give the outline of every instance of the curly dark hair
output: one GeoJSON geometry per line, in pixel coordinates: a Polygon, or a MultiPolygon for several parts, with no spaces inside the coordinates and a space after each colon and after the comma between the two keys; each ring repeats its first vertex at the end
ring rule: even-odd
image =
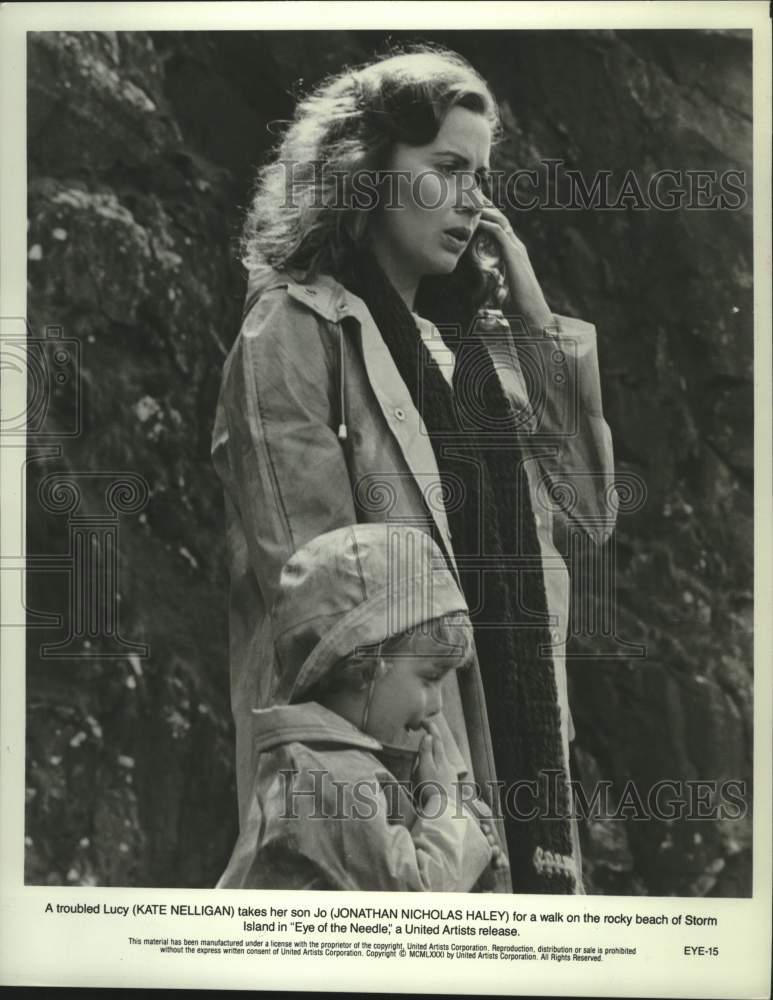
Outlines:
{"type": "MultiPolygon", "coordinates": [[[[339,276],[365,240],[370,206],[363,207],[358,198],[356,177],[386,170],[396,142],[419,146],[433,142],[449,109],[459,106],[486,116],[495,139],[502,133],[497,105],[486,82],[469,63],[453,51],[423,44],[388,54],[366,64],[329,77],[298,103],[295,115],[269,162],[258,171],[254,195],[247,213],[240,244],[241,261],[249,271],[271,268],[288,271],[303,281],[322,271],[339,276]]],[[[497,258],[486,251],[485,239],[470,243],[452,275],[426,277],[422,283],[425,297],[447,302],[450,289],[472,306],[499,305],[506,293],[497,258]]],[[[431,319],[432,307],[424,311],[431,319]]]]}

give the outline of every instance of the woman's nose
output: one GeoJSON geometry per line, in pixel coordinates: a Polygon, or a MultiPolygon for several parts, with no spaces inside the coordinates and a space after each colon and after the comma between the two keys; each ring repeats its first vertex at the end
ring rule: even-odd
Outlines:
{"type": "MultiPolygon", "coordinates": [[[[483,194],[476,179],[462,173],[459,178],[457,187],[456,198],[456,205],[459,210],[467,214],[474,214],[479,216],[484,206],[483,199],[483,194]]],[[[476,217],[475,222],[479,221],[476,217]]]]}

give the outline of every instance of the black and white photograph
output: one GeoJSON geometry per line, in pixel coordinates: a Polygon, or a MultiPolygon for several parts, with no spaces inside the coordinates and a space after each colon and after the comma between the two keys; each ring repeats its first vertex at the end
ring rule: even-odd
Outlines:
{"type": "Polygon", "coordinates": [[[231,917],[232,935],[297,953],[275,902],[308,916],[373,917],[396,965],[407,955],[394,927],[458,951],[452,974],[470,956],[561,961],[544,925],[504,929],[474,945],[407,912],[459,927],[484,912],[507,923],[521,906],[607,915],[608,954],[586,952],[608,978],[630,968],[616,922],[642,956],[680,902],[703,978],[733,923],[729,905],[750,905],[769,889],[770,709],[769,604],[759,589],[769,578],[770,312],[769,152],[760,166],[758,75],[771,76],[755,40],[767,5],[724,3],[693,22],[673,4],[607,4],[610,25],[577,26],[578,6],[551,22],[518,21],[519,4],[498,28],[493,4],[422,4],[314,5],[228,4],[242,19],[196,25],[191,4],[130,5],[147,28],[58,20],[23,32],[25,179],[15,192],[19,217],[26,197],[26,246],[11,245],[27,291],[2,310],[3,495],[16,497],[2,549],[4,682],[15,673],[13,802],[22,824],[3,837],[22,866],[15,894],[31,893],[50,916],[111,914],[103,890],[132,890],[120,943],[181,953],[205,925],[136,936],[129,921],[193,889],[206,917],[231,917]],[[418,24],[389,19],[390,8],[412,8],[418,24]],[[616,24],[623,6],[643,17],[616,24]],[[411,898],[362,893],[457,894],[411,898]]]}

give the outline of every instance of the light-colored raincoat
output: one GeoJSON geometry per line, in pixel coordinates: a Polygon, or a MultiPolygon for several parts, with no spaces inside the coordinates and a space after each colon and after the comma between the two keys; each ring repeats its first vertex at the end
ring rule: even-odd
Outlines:
{"type": "MultiPolygon", "coordinates": [[[[272,617],[277,669],[277,706],[253,712],[257,766],[242,832],[218,888],[428,891],[471,891],[489,865],[493,852],[481,825],[487,823],[485,805],[464,794],[460,802],[444,794],[430,795],[418,811],[411,795],[412,755],[387,747],[320,703],[305,701],[306,694],[346,655],[450,613],[464,612],[464,627],[471,629],[464,600],[437,546],[423,530],[390,525],[358,524],[319,536],[293,554],[282,573],[272,617]]],[[[440,729],[457,778],[464,778],[466,770],[446,726],[440,729]]]]}
{"type": "MultiPolygon", "coordinates": [[[[225,487],[227,542],[231,584],[229,621],[232,707],[236,725],[236,760],[240,823],[245,823],[257,758],[252,709],[270,706],[275,699],[276,675],[269,614],[282,566],[296,549],[315,536],[352,522],[397,522],[430,530],[433,521],[453,561],[453,551],[434,452],[423,421],[364,302],[325,274],[303,284],[273,272],[251,279],[242,327],[225,365],[213,437],[213,460],[225,487]]],[[[529,424],[533,446],[525,458],[543,563],[567,771],[570,730],[564,658],[569,606],[568,572],[553,539],[555,514],[546,489],[551,485],[571,501],[572,523],[595,545],[610,536],[616,515],[611,435],[602,413],[595,329],[582,321],[555,315],[555,326],[536,338],[491,336],[491,351],[505,392],[523,411],[534,410],[529,424]]],[[[476,664],[471,671],[449,676],[444,689],[444,713],[466,765],[477,782],[492,789],[497,779],[480,671],[476,664]]]]}

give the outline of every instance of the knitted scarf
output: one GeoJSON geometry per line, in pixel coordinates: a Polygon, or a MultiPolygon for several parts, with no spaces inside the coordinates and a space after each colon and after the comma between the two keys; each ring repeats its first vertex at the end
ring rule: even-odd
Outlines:
{"type": "Polygon", "coordinates": [[[462,589],[469,606],[486,701],[497,775],[506,788],[522,783],[519,795],[510,790],[502,804],[514,893],[573,893],[576,881],[566,860],[572,853],[557,693],[547,625],[547,605],[539,543],[519,438],[519,423],[501,386],[483,335],[470,330],[454,339],[443,334],[456,358],[452,390],[419,333],[413,316],[369,250],[354,259],[338,277],[345,286],[364,300],[425,423],[437,461],[462,589]]]}

